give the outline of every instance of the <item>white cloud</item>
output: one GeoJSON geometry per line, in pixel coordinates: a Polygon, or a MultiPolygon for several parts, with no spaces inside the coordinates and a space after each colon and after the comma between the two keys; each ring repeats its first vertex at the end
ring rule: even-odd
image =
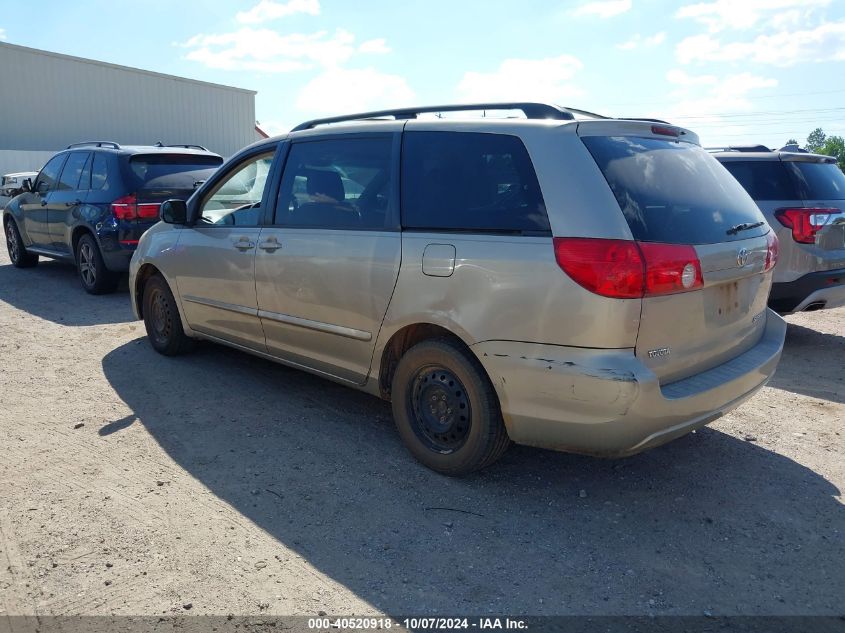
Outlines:
{"type": "Polygon", "coordinates": [[[594,15],[603,18],[609,18],[626,12],[630,10],[632,6],[632,0],[603,0],[585,4],[580,6],[573,10],[573,15],[594,15]]]}
{"type": "Polygon", "coordinates": [[[828,6],[832,0],[714,0],[709,2],[703,2],[682,6],[675,14],[675,18],[690,18],[706,26],[710,32],[717,32],[726,29],[747,29],[757,26],[769,16],[773,24],[795,23],[814,9],[828,6]]]}
{"type": "Polygon", "coordinates": [[[583,91],[569,81],[584,67],[580,60],[570,55],[563,55],[558,57],[534,60],[524,59],[506,59],[496,71],[488,73],[466,72],[457,87],[458,97],[464,102],[510,100],[522,101],[526,99],[553,102],[557,102],[582,95],[583,91]]]}
{"type": "Polygon", "coordinates": [[[666,78],[670,83],[682,86],[707,85],[712,85],[718,83],[718,78],[713,75],[705,75],[693,76],[680,69],[672,69],[666,73],[666,78]]]}
{"type": "Polygon", "coordinates": [[[845,20],[837,22],[826,22],[813,29],[801,30],[791,32],[783,31],[769,35],[759,35],[753,41],[724,43],[708,34],[703,34],[689,37],[681,41],[676,48],[676,56],[679,62],[685,64],[692,62],[722,62],[745,61],[782,66],[790,66],[800,63],[845,60],[845,20]]]}
{"type": "Polygon", "coordinates": [[[392,50],[387,46],[385,38],[379,38],[366,41],[359,46],[358,50],[363,53],[384,54],[388,53],[392,50]]]}
{"type": "Polygon", "coordinates": [[[318,15],[320,11],[320,7],[319,0],[290,0],[287,2],[278,2],[271,0],[262,0],[256,5],[247,11],[237,13],[236,19],[239,23],[248,24],[256,24],[300,13],[311,15],[318,15]]]}
{"type": "Polygon", "coordinates": [[[245,27],[237,31],[223,34],[196,35],[180,46],[193,49],[186,55],[187,59],[200,62],[212,68],[228,70],[250,70],[262,72],[287,72],[311,68],[315,64],[323,66],[336,66],[349,60],[355,52],[354,35],[344,30],[338,30],[333,34],[323,31],[310,34],[295,34],[282,35],[272,30],[245,27]]]}
{"type": "Polygon", "coordinates": [[[5,31],[5,29],[1,28],[0,29],[0,40],[5,40],[7,39],[5,31]]]}
{"type": "Polygon", "coordinates": [[[333,68],[325,71],[310,81],[299,93],[296,103],[298,109],[317,115],[384,109],[411,105],[415,98],[415,94],[402,76],[382,73],[372,68],[358,69],[333,68]]]}
{"type": "Polygon", "coordinates": [[[631,39],[621,44],[616,47],[625,50],[632,50],[640,47],[651,48],[655,47],[663,43],[666,38],[666,32],[659,32],[654,35],[647,37],[643,37],[639,34],[635,34],[631,39]]]}

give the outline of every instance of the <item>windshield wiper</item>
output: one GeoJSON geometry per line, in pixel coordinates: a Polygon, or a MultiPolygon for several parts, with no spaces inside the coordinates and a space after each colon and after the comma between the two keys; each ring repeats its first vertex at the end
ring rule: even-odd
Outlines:
{"type": "Polygon", "coordinates": [[[728,230],[726,231],[727,235],[733,235],[737,234],[742,231],[753,229],[764,225],[764,222],[761,221],[756,223],[741,223],[733,226],[728,230]]]}

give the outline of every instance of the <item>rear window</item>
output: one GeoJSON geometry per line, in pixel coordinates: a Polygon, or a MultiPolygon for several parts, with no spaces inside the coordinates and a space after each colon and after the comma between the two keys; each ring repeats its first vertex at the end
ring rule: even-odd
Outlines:
{"type": "Polygon", "coordinates": [[[159,155],[136,155],[131,157],[129,161],[129,168],[130,178],[134,180],[133,188],[148,189],[166,188],[171,189],[194,189],[197,182],[206,180],[223,162],[223,158],[212,156],[180,155],[171,154],[159,155]]]}
{"type": "Polygon", "coordinates": [[[542,196],[533,165],[527,151],[519,138],[509,135],[454,132],[409,132],[404,135],[402,154],[402,224],[404,228],[421,230],[537,234],[549,234],[550,228],[542,196]]]}
{"type": "Polygon", "coordinates": [[[803,197],[808,200],[845,200],[845,175],[836,164],[798,161],[790,161],[785,164],[790,165],[800,186],[803,190],[803,197]]]}
{"type": "Polygon", "coordinates": [[[660,139],[632,137],[595,137],[582,138],[605,177],[629,225],[634,238],[639,241],[681,244],[707,244],[745,239],[765,234],[769,229],[759,209],[740,184],[709,154],[697,145],[660,139]],[[746,230],[736,231],[742,225],[759,225],[746,230]]]}
{"type": "Polygon", "coordinates": [[[766,161],[726,161],[721,163],[742,185],[753,199],[762,201],[783,200],[797,200],[801,197],[797,189],[796,184],[786,166],[779,160],[768,160],[766,161]]]}

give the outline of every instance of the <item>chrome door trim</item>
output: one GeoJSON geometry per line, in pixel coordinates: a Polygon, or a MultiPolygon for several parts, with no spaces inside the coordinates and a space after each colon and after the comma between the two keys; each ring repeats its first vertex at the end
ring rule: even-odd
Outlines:
{"type": "Polygon", "coordinates": [[[241,314],[253,316],[257,316],[257,309],[247,307],[209,299],[202,298],[190,295],[183,295],[182,299],[189,302],[216,308],[241,314]]]}
{"type": "Polygon", "coordinates": [[[370,332],[355,329],[288,315],[258,309],[258,317],[287,324],[341,336],[362,341],[369,341],[373,338],[370,332]]]}

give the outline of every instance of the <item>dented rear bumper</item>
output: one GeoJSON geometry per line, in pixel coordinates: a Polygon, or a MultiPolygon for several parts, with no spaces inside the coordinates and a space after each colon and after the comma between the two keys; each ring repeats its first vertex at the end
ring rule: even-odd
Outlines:
{"type": "Polygon", "coordinates": [[[781,355],[786,331],[786,321],[768,309],[767,323],[761,338],[754,347],[721,365],[679,381],[661,385],[657,377],[635,357],[633,349],[601,350],[505,341],[486,341],[472,347],[493,382],[499,396],[508,433],[515,443],[573,452],[611,456],[629,455],[667,442],[721,417],[750,397],[772,377],[781,355]]]}

